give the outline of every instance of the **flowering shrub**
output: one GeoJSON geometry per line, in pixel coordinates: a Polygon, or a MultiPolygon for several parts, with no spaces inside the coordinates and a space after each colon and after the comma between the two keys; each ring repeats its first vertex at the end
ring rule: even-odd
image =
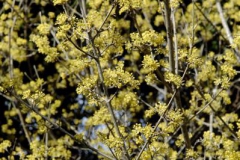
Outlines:
{"type": "Polygon", "coordinates": [[[217,159],[240,159],[239,144],[240,133],[239,106],[239,95],[240,91],[239,72],[240,51],[239,20],[238,16],[240,4],[238,0],[233,0],[222,2],[210,0],[186,2],[178,0],[111,0],[107,1],[99,0],[84,1],[72,0],[0,0],[2,4],[0,15],[0,75],[0,99],[1,107],[0,158],[5,159],[124,159],[196,159],[200,158],[217,159]]]}

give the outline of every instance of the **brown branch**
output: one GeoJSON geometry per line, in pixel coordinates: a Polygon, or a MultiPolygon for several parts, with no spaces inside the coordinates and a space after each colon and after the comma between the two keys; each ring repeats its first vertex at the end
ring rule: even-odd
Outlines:
{"type": "MultiPolygon", "coordinates": [[[[227,38],[230,44],[232,45],[233,43],[233,38],[230,30],[225,18],[224,19],[223,10],[219,0],[217,0],[216,4],[217,8],[218,11],[220,16],[223,27],[224,28],[227,35],[227,38]]],[[[238,60],[240,60],[240,54],[238,49],[234,49],[235,51],[236,57],[237,55],[238,60]]]]}
{"type": "MultiPolygon", "coordinates": [[[[198,115],[205,109],[210,105],[211,105],[211,104],[217,97],[222,91],[224,89],[221,89],[208,103],[203,107],[194,115],[190,118],[189,117],[189,121],[190,121],[198,115]]],[[[200,92],[200,90],[197,86],[198,90],[197,88],[198,92],[200,92]]],[[[202,94],[202,93],[201,92],[201,94],[202,94]]]]}
{"type": "MultiPolygon", "coordinates": [[[[165,18],[165,22],[167,34],[168,49],[169,55],[170,70],[174,75],[175,73],[175,61],[176,61],[174,57],[173,34],[173,27],[171,19],[170,20],[171,15],[171,11],[170,4],[169,0],[164,0],[165,18]]],[[[191,148],[191,144],[190,139],[188,133],[187,127],[186,125],[188,122],[186,117],[184,117],[183,123],[181,126],[181,130],[184,138],[185,144],[188,147],[186,148],[191,148]]],[[[182,105],[181,102],[181,98],[179,90],[178,91],[174,85],[172,88],[172,90],[174,90],[177,92],[175,97],[174,100],[176,107],[182,110],[183,111],[182,105]]]]}
{"type": "Polygon", "coordinates": [[[178,74],[178,46],[177,35],[176,26],[175,17],[174,12],[175,14],[175,9],[172,9],[171,16],[172,17],[173,31],[174,44],[175,58],[175,73],[178,74]]]}
{"type": "Polygon", "coordinates": [[[171,16],[171,10],[169,2],[169,0],[164,0],[165,17],[165,21],[167,36],[168,49],[169,55],[170,71],[173,73],[175,73],[175,62],[174,57],[173,36],[173,26],[170,18],[171,16]]]}
{"type": "Polygon", "coordinates": [[[136,27],[137,30],[139,34],[140,38],[142,38],[142,33],[140,29],[139,25],[137,21],[136,15],[136,11],[133,10],[132,12],[133,12],[132,14],[132,18],[136,27]]]}
{"type": "Polygon", "coordinates": [[[17,111],[17,113],[19,117],[21,124],[22,127],[25,135],[28,141],[29,145],[31,144],[31,140],[27,129],[25,123],[21,112],[19,108],[16,107],[15,102],[14,104],[12,100],[12,103],[14,107],[17,111]]]}

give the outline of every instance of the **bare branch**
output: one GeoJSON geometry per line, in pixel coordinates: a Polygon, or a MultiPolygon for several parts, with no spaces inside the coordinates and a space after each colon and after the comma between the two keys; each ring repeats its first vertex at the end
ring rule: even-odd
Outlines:
{"type": "MultiPolygon", "coordinates": [[[[171,11],[170,4],[169,0],[164,0],[165,18],[165,22],[167,34],[167,38],[168,46],[169,58],[170,70],[174,75],[175,73],[175,65],[176,57],[174,58],[173,33],[173,27],[171,19],[170,20],[171,15],[171,11]]],[[[188,147],[186,148],[191,148],[191,145],[189,137],[187,128],[186,126],[187,122],[187,118],[185,117],[184,116],[184,121],[182,125],[181,126],[181,131],[182,131],[185,142],[185,145],[188,147]]],[[[174,100],[176,107],[182,110],[183,110],[182,107],[180,94],[179,90],[177,90],[173,85],[172,87],[173,89],[171,90],[175,90],[177,92],[175,97],[174,100]]]]}
{"type": "Polygon", "coordinates": [[[173,26],[170,18],[171,16],[171,10],[169,2],[169,0],[164,0],[165,17],[165,21],[167,36],[168,49],[169,55],[170,71],[173,73],[175,73],[175,61],[174,57],[173,36],[173,26]]]}
{"type": "Polygon", "coordinates": [[[24,133],[28,141],[28,142],[30,146],[31,140],[29,134],[24,121],[21,111],[20,112],[19,108],[16,107],[15,102],[14,104],[12,100],[12,103],[14,107],[17,111],[17,113],[19,117],[21,124],[23,128],[24,133]]]}
{"type": "MultiPolygon", "coordinates": [[[[233,43],[233,38],[230,30],[225,18],[224,17],[223,10],[219,0],[217,0],[216,4],[221,20],[223,26],[227,35],[227,38],[230,44],[232,45],[233,43]]],[[[240,53],[238,49],[235,49],[235,53],[238,59],[239,61],[240,59],[240,53]]]]}

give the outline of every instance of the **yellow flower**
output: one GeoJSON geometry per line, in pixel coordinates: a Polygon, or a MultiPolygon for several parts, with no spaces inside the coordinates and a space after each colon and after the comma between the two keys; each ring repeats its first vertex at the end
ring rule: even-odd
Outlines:
{"type": "Polygon", "coordinates": [[[53,0],[54,5],[61,5],[68,2],[68,0],[53,0]]]}
{"type": "Polygon", "coordinates": [[[37,30],[38,28],[39,33],[43,35],[46,35],[50,33],[51,25],[46,23],[45,23],[38,25],[37,30]]]}
{"type": "Polygon", "coordinates": [[[61,25],[65,23],[68,18],[68,16],[66,14],[62,13],[58,15],[57,19],[55,24],[61,25]]]}
{"type": "Polygon", "coordinates": [[[144,71],[148,73],[151,72],[155,71],[159,66],[159,63],[155,60],[149,55],[145,55],[142,64],[143,62],[143,67],[144,71]]]}
{"type": "Polygon", "coordinates": [[[166,81],[174,84],[178,87],[180,87],[182,82],[181,77],[178,75],[176,75],[170,72],[167,72],[164,74],[165,78],[166,81]]]}
{"type": "Polygon", "coordinates": [[[11,142],[8,140],[4,140],[0,145],[0,153],[4,153],[7,149],[7,148],[11,146],[11,142]]]}
{"type": "Polygon", "coordinates": [[[30,90],[25,91],[23,92],[23,96],[22,99],[27,99],[30,95],[30,90]]]}
{"type": "Polygon", "coordinates": [[[55,18],[55,13],[53,12],[49,12],[48,14],[49,18],[55,18]]]}

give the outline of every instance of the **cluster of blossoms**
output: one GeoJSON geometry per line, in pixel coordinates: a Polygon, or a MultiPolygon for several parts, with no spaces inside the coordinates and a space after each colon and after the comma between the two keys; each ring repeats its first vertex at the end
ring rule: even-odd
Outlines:
{"type": "Polygon", "coordinates": [[[165,0],[161,1],[153,0],[113,0],[109,1],[99,0],[84,1],[54,0],[50,1],[42,0],[24,1],[0,0],[3,4],[0,16],[0,75],[0,102],[3,109],[1,119],[0,154],[10,159],[14,157],[22,159],[76,159],[88,157],[107,159],[174,159],[181,158],[195,159],[202,157],[213,159],[240,159],[239,144],[240,131],[239,108],[239,48],[240,38],[238,34],[239,26],[239,20],[238,16],[240,4],[238,0],[232,0],[220,3],[213,0],[188,3],[178,0],[165,0]],[[230,17],[227,22],[224,16],[230,17]]]}

